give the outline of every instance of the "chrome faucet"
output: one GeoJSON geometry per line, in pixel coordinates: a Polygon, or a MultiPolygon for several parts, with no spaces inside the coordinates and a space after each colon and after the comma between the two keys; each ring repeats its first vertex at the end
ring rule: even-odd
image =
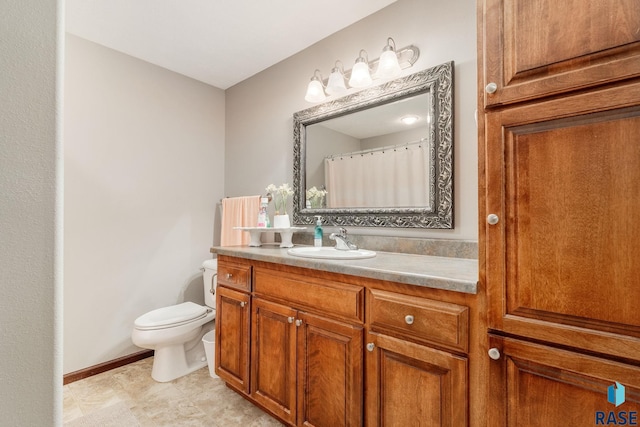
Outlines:
{"type": "Polygon", "coordinates": [[[336,242],[335,248],[339,250],[357,250],[358,246],[353,243],[348,239],[347,234],[347,229],[340,227],[338,233],[330,233],[329,239],[336,242]]]}

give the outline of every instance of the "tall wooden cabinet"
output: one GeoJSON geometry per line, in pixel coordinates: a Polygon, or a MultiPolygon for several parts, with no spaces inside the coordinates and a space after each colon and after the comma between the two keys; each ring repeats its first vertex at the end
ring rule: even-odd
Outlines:
{"type": "Polygon", "coordinates": [[[485,0],[479,2],[479,111],[479,133],[481,278],[487,288],[490,358],[488,426],[596,425],[598,413],[640,412],[640,211],[640,9],[636,0],[571,0],[485,0]],[[608,390],[616,381],[625,387],[627,401],[618,407],[608,402],[608,390]]]}

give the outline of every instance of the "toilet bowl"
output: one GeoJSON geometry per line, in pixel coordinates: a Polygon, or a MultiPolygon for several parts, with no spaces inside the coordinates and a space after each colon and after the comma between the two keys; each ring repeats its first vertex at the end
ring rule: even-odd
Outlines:
{"type": "Polygon", "coordinates": [[[215,289],[217,285],[217,260],[206,260],[202,265],[205,302],[204,306],[191,302],[186,302],[167,307],[159,308],[142,315],[135,320],[131,338],[133,343],[140,347],[154,350],[154,359],[152,371],[152,378],[159,382],[166,382],[180,377],[207,366],[207,362],[202,338],[207,333],[214,329],[215,309],[215,289]]]}

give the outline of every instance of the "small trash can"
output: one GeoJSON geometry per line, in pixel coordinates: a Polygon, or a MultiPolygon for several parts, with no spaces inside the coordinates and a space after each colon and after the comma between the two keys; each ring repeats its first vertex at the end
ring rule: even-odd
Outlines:
{"type": "Polygon", "coordinates": [[[215,373],[215,330],[212,330],[204,335],[202,339],[203,344],[210,374],[211,377],[215,378],[219,377],[215,373]]]}

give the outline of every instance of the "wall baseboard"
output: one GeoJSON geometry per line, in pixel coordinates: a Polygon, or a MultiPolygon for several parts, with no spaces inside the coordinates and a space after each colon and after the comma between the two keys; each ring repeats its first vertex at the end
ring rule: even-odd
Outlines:
{"type": "Polygon", "coordinates": [[[135,353],[116,359],[96,365],[80,370],[63,375],[63,385],[65,385],[92,376],[144,359],[153,356],[153,350],[144,350],[139,352],[135,353]]]}

